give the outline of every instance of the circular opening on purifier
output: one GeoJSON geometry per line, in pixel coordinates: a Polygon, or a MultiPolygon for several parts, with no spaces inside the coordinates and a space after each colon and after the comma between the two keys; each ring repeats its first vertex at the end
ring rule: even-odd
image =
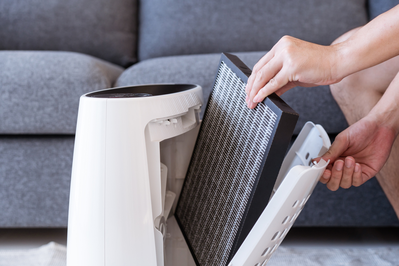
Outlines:
{"type": "Polygon", "coordinates": [[[147,97],[164,95],[169,94],[176,93],[192,89],[198,86],[197,85],[189,84],[156,84],[154,85],[143,85],[124,87],[116,88],[90,93],[86,95],[87,97],[102,98],[130,98],[147,97]]]}
{"type": "Polygon", "coordinates": [[[88,95],[89,97],[106,98],[128,98],[143,97],[147,97],[152,96],[152,94],[146,93],[103,93],[105,94],[93,95],[88,95]]]}

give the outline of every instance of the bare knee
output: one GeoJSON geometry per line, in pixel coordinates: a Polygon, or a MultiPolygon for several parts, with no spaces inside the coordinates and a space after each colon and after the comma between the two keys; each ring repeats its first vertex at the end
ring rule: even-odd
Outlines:
{"type": "Polygon", "coordinates": [[[362,84],[363,77],[362,77],[361,73],[355,73],[348,76],[343,79],[339,82],[335,84],[330,85],[331,94],[337,103],[340,107],[343,105],[349,104],[358,98],[361,93],[364,93],[364,88],[362,84]]]}
{"type": "MultiPolygon", "coordinates": [[[[349,124],[352,124],[363,117],[372,109],[382,96],[392,80],[399,70],[399,56],[373,67],[357,72],[346,77],[338,83],[330,85],[331,94],[343,112],[349,124]]],[[[355,28],[336,39],[332,44],[333,45],[345,41],[358,31],[361,28],[355,28]]]]}
{"type": "Polygon", "coordinates": [[[339,106],[343,113],[349,125],[354,123],[362,118],[368,114],[369,112],[375,105],[378,102],[382,95],[379,91],[372,87],[367,84],[367,79],[365,78],[366,72],[358,72],[348,76],[338,83],[330,85],[331,94],[339,106]]]}

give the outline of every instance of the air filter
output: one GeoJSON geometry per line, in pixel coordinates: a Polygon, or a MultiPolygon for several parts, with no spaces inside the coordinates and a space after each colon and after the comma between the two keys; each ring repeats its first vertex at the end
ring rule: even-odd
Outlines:
{"type": "Polygon", "coordinates": [[[254,109],[247,108],[245,100],[245,87],[251,71],[244,63],[235,56],[228,54],[222,54],[217,75],[213,87],[213,91],[209,99],[200,131],[188,170],[175,215],[197,265],[227,265],[242,243],[267,205],[274,185],[289,144],[299,115],[276,95],[272,94],[254,109]]]}

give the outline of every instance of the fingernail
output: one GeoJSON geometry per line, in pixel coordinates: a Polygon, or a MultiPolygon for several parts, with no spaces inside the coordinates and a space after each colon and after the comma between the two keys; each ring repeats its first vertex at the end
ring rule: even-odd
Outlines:
{"type": "Polygon", "coordinates": [[[353,165],[353,161],[349,159],[346,159],[345,161],[345,165],[347,168],[351,168],[353,165]]]}
{"type": "Polygon", "coordinates": [[[338,171],[342,171],[343,165],[343,161],[337,161],[335,165],[336,170],[338,171]]]}
{"type": "Polygon", "coordinates": [[[361,170],[360,164],[356,163],[354,171],[357,173],[358,172],[361,170]]]}
{"type": "Polygon", "coordinates": [[[260,102],[260,98],[261,97],[257,96],[253,99],[253,102],[257,102],[256,103],[260,102]]]}

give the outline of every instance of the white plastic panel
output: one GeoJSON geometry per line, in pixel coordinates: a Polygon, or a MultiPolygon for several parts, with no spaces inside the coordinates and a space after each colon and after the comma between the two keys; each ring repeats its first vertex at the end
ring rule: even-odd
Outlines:
{"type": "Polygon", "coordinates": [[[319,163],[311,167],[298,165],[292,168],[282,182],[274,195],[251,231],[228,266],[256,266],[265,265],[281,243],[305,205],[320,177],[328,163],[322,160],[319,163]]]}
{"type": "Polygon", "coordinates": [[[172,192],[175,194],[176,198],[173,203],[171,211],[172,215],[173,214],[177,204],[179,198],[191,157],[196,141],[199,132],[200,124],[193,129],[185,133],[180,135],[173,138],[163,140],[160,144],[160,148],[161,152],[160,156],[162,163],[168,167],[167,172],[168,177],[167,180],[167,190],[172,192]]]}
{"type": "Polygon", "coordinates": [[[173,215],[167,220],[167,232],[165,242],[165,266],[196,266],[187,244],[179,227],[173,215]]]}
{"type": "Polygon", "coordinates": [[[274,187],[273,192],[275,193],[281,183],[286,176],[290,169],[297,165],[312,166],[313,164],[313,159],[318,157],[324,154],[328,149],[331,145],[330,139],[325,131],[322,126],[313,124],[312,122],[307,122],[302,129],[297,138],[291,147],[284,160],[282,165],[274,187]]]}
{"type": "Polygon", "coordinates": [[[271,256],[276,250],[284,238],[304,207],[329,162],[322,160],[313,165],[312,159],[322,155],[332,145],[327,134],[321,126],[308,122],[301,131],[284,160],[274,190],[274,194],[262,214],[228,266],[259,266],[266,265],[271,256]]]}

